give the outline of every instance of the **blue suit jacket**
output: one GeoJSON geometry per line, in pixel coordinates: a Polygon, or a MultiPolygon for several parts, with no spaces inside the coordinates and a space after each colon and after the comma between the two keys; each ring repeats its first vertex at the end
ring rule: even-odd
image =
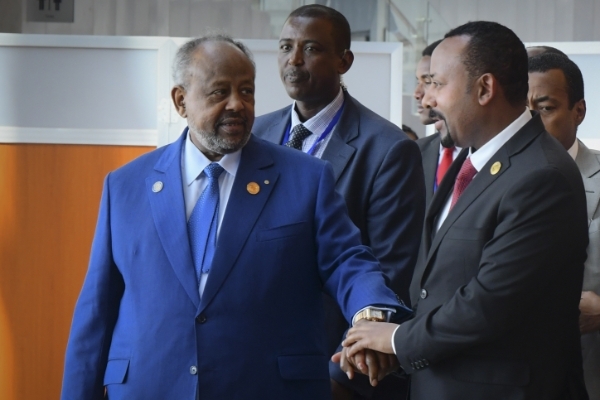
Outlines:
{"type": "Polygon", "coordinates": [[[67,352],[62,399],[102,399],[105,384],[110,399],[196,399],[220,399],[285,398],[312,399],[329,398],[328,357],[325,347],[322,289],[337,299],[347,319],[360,309],[370,304],[398,306],[394,293],[385,287],[385,278],[369,249],[360,245],[360,234],[348,218],[341,197],[335,193],[333,175],[328,164],[296,151],[270,144],[254,137],[245,146],[222,224],[212,268],[203,295],[200,300],[187,232],[180,164],[184,134],[177,142],[154,151],[109,174],[106,179],[89,268],[75,311],[67,352]],[[257,182],[261,190],[255,196],[246,191],[249,182],[257,182]],[[152,187],[158,180],[164,184],[162,191],[153,192],[152,187]]]}
{"type": "MultiPolygon", "coordinates": [[[[344,197],[351,219],[360,230],[362,243],[371,247],[391,282],[390,287],[409,305],[408,290],[418,253],[424,216],[425,196],[423,170],[418,146],[395,125],[365,107],[345,91],[344,111],[321,158],[331,163],[334,171],[336,190],[344,197]]],[[[291,116],[291,105],[256,119],[253,130],[257,135],[276,144],[281,143],[291,116]]],[[[331,354],[336,350],[348,325],[334,298],[326,298],[328,349],[331,354]]],[[[360,377],[349,383],[337,364],[331,364],[331,374],[336,380],[354,388],[365,396],[381,398],[396,398],[400,395],[397,385],[388,390],[381,384],[375,392],[366,379],[360,377]]]]}

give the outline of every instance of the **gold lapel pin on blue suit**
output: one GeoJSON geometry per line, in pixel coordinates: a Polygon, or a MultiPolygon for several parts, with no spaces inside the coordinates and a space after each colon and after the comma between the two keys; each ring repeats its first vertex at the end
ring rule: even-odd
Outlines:
{"type": "Polygon", "coordinates": [[[493,164],[490,169],[490,173],[493,175],[495,175],[500,171],[501,167],[501,163],[497,161],[498,162],[493,163],[493,164]]]}
{"type": "Polygon", "coordinates": [[[161,181],[158,181],[153,184],[152,189],[153,192],[156,193],[160,192],[163,188],[164,185],[163,184],[161,181]]]}
{"type": "Polygon", "coordinates": [[[260,192],[260,186],[255,182],[251,182],[247,184],[247,190],[250,194],[255,195],[260,192]]]}

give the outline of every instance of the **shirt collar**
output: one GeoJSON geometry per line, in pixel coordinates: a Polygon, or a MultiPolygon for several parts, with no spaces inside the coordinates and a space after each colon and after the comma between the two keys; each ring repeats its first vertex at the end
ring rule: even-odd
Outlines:
{"type": "Polygon", "coordinates": [[[335,99],[316,115],[303,123],[302,123],[296,111],[296,101],[293,102],[291,113],[291,121],[290,132],[297,124],[302,124],[310,131],[314,134],[321,134],[326,128],[329,123],[342,106],[344,102],[343,90],[341,88],[335,99]]]}
{"type": "Polygon", "coordinates": [[[471,148],[469,151],[469,155],[472,164],[478,172],[482,169],[485,165],[501,147],[517,133],[532,117],[528,108],[526,108],[524,112],[503,130],[486,143],[474,153],[471,148]]]}
{"type": "Polygon", "coordinates": [[[573,159],[574,160],[576,159],[578,152],[578,148],[579,148],[577,139],[576,138],[572,146],[567,150],[569,154],[573,159]]]}
{"type": "MultiPolygon", "coordinates": [[[[183,160],[183,177],[184,181],[187,186],[191,185],[199,176],[202,172],[212,161],[207,158],[193,143],[190,136],[192,134],[188,131],[184,145],[183,160]]],[[[218,163],[221,165],[226,172],[235,177],[239,164],[241,156],[241,149],[236,152],[224,155],[218,163]]]]}

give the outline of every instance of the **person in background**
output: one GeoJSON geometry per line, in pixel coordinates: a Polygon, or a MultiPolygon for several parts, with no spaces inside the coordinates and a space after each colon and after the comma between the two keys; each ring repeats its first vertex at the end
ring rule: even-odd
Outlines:
{"type": "Polygon", "coordinates": [[[600,399],[600,216],[600,151],[588,149],[577,137],[577,129],[586,116],[586,103],[584,97],[584,83],[582,74],[577,65],[564,54],[546,52],[529,58],[529,84],[528,105],[530,109],[538,111],[547,131],[557,139],[575,161],[583,179],[587,204],[588,230],[589,242],[584,270],[583,287],[580,303],[580,323],[583,366],[586,386],[591,399],[600,399]]]}
{"type": "Polygon", "coordinates": [[[417,81],[414,93],[414,97],[417,102],[417,110],[422,124],[426,125],[435,124],[436,133],[417,140],[420,149],[422,158],[425,182],[426,200],[426,207],[429,205],[435,191],[441,182],[448,169],[462,149],[456,146],[448,133],[444,121],[439,119],[431,109],[424,106],[422,102],[426,89],[430,81],[429,76],[429,72],[431,57],[433,51],[442,40],[438,40],[427,46],[422,52],[422,56],[417,65],[416,72],[416,77],[417,81]]]}
{"type": "Polygon", "coordinates": [[[548,52],[557,54],[562,55],[566,57],[566,54],[560,50],[550,46],[531,46],[526,48],[528,56],[528,57],[532,57],[541,54],[548,52]]]}
{"type": "MultiPolygon", "coordinates": [[[[390,282],[390,286],[405,303],[409,303],[408,290],[419,248],[425,205],[422,165],[418,146],[395,125],[363,106],[341,83],[342,76],[352,67],[354,56],[350,48],[351,31],[347,20],[341,13],[329,7],[313,4],[292,10],[280,33],[278,63],[282,83],[294,104],[257,118],[254,131],[256,135],[272,142],[294,148],[329,162],[333,167],[337,191],[344,197],[351,219],[360,230],[362,243],[372,248],[390,282]]],[[[375,389],[364,378],[350,383],[337,365],[331,364],[331,371],[336,398],[351,396],[353,391],[365,398],[387,399],[406,389],[405,383],[400,378],[390,377],[375,389]]],[[[334,299],[326,296],[327,323],[324,328],[328,334],[330,356],[334,353],[340,344],[348,325],[334,299]]]]}

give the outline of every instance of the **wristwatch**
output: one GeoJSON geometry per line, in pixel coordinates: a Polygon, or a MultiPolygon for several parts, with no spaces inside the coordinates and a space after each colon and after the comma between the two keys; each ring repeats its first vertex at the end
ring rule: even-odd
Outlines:
{"type": "Polygon", "coordinates": [[[362,319],[365,319],[369,321],[383,322],[387,321],[386,316],[384,311],[370,308],[366,308],[355,315],[354,323],[355,323],[362,319]]]}

